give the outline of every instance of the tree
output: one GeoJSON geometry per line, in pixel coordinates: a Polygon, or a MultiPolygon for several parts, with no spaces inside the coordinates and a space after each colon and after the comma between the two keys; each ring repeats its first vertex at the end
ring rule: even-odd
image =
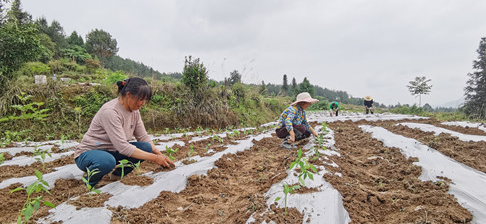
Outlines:
{"type": "Polygon", "coordinates": [[[36,25],[32,23],[20,24],[21,19],[12,18],[18,14],[25,15],[21,12],[11,13],[9,10],[8,15],[7,22],[0,27],[0,83],[3,83],[7,80],[13,78],[13,72],[19,69],[23,63],[36,60],[39,58],[42,51],[42,46],[40,43],[38,30],[36,25]]]}
{"type": "Polygon", "coordinates": [[[227,80],[225,77],[225,84],[230,85],[228,86],[232,86],[237,83],[241,83],[241,79],[242,75],[236,70],[234,70],[234,71],[230,73],[230,77],[227,80]]]}
{"type": "Polygon", "coordinates": [[[292,96],[296,96],[298,91],[297,87],[297,83],[295,77],[293,77],[292,82],[291,91],[290,91],[292,95],[292,96]]]}
{"type": "Polygon", "coordinates": [[[284,96],[288,95],[288,91],[289,89],[287,76],[285,73],[283,77],[282,93],[284,96]]]}
{"type": "Polygon", "coordinates": [[[76,31],[73,31],[69,37],[67,39],[67,43],[72,46],[72,45],[81,46],[79,47],[84,47],[84,42],[81,36],[79,35],[78,35],[76,31]]]}
{"type": "Polygon", "coordinates": [[[432,85],[428,85],[428,81],[429,82],[432,80],[430,79],[426,79],[426,77],[424,76],[422,77],[416,77],[414,81],[410,81],[409,84],[411,85],[407,85],[408,88],[412,95],[418,95],[419,97],[419,107],[421,107],[421,95],[430,93],[430,91],[432,87],[432,85]]]}
{"type": "Polygon", "coordinates": [[[19,25],[30,24],[32,21],[32,16],[26,12],[22,11],[21,6],[20,0],[14,0],[12,3],[10,11],[8,11],[8,22],[10,22],[15,23],[19,25]]]}
{"type": "Polygon", "coordinates": [[[80,46],[76,45],[71,45],[69,48],[61,49],[61,54],[63,57],[67,57],[71,59],[71,61],[76,62],[79,64],[84,64],[86,60],[91,58],[91,54],[90,56],[86,51],[86,49],[80,46]]]}
{"type": "Polygon", "coordinates": [[[473,61],[473,67],[474,71],[472,73],[468,73],[469,79],[465,88],[465,101],[464,110],[465,114],[471,117],[482,119],[486,118],[486,37],[482,37],[479,46],[477,50],[478,55],[478,59],[473,61]]]}
{"type": "Polygon", "coordinates": [[[299,84],[299,93],[306,92],[307,92],[311,95],[314,95],[315,91],[314,87],[312,86],[306,77],[305,77],[302,83],[299,84]]]}
{"type": "Polygon", "coordinates": [[[104,64],[106,59],[111,57],[115,55],[118,51],[117,45],[117,41],[108,33],[105,31],[96,29],[87,34],[86,39],[86,50],[91,54],[95,55],[99,58],[102,68],[104,68],[104,64]]]}
{"type": "Polygon", "coordinates": [[[434,110],[431,105],[430,106],[427,102],[423,107],[424,111],[431,112],[434,110]]]}
{"type": "Polygon", "coordinates": [[[194,92],[197,90],[201,89],[202,87],[206,86],[208,80],[207,75],[207,70],[203,64],[199,62],[199,57],[192,61],[192,56],[190,56],[185,58],[185,63],[183,72],[182,77],[182,82],[194,92]]]}
{"type": "Polygon", "coordinates": [[[266,85],[264,81],[262,81],[262,83],[259,89],[259,94],[263,96],[266,95],[267,91],[266,85]]]}

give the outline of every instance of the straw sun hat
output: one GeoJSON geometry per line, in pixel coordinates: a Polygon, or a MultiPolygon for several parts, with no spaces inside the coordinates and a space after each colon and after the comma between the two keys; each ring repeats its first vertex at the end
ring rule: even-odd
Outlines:
{"type": "Polygon", "coordinates": [[[313,103],[315,103],[319,101],[319,100],[312,98],[308,92],[303,92],[299,94],[298,94],[296,98],[296,101],[291,104],[293,106],[300,102],[308,102],[312,104],[313,103]]]}
{"type": "Polygon", "coordinates": [[[363,98],[367,101],[373,100],[372,99],[372,97],[370,96],[366,96],[363,98]]]}

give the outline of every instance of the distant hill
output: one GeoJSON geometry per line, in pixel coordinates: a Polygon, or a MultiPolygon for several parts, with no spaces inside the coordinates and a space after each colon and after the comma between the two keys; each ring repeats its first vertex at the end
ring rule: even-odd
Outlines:
{"type": "Polygon", "coordinates": [[[465,100],[464,96],[462,96],[462,97],[454,101],[451,101],[444,104],[438,106],[438,107],[451,108],[458,108],[464,104],[465,100]]]}

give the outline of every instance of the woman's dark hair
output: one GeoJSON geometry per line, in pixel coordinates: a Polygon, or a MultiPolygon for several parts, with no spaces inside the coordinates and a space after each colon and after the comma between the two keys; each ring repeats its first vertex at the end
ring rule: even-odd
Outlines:
{"type": "Polygon", "coordinates": [[[151,88],[144,79],[137,77],[132,77],[134,78],[130,78],[123,81],[117,81],[118,90],[118,94],[119,94],[124,97],[128,91],[132,96],[136,96],[139,100],[147,100],[147,101],[151,100],[152,95],[152,91],[151,88]]]}

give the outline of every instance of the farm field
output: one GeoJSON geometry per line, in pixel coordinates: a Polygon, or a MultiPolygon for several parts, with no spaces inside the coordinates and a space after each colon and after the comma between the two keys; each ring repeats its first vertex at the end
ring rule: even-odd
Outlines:
{"type": "Polygon", "coordinates": [[[305,140],[292,150],[280,148],[281,141],[274,133],[274,123],[255,128],[232,130],[221,133],[202,130],[197,132],[153,136],[159,149],[174,157],[176,166],[172,168],[162,168],[150,162],[141,163],[139,172],[134,171],[120,179],[106,175],[96,187],[100,194],[89,193],[81,178],[85,175],[74,164],[73,151],[77,143],[72,141],[60,141],[15,143],[0,149],[0,153],[4,153],[5,161],[0,166],[0,204],[2,208],[0,223],[15,223],[18,215],[27,198],[26,190],[11,191],[22,186],[26,187],[37,180],[35,170],[41,171],[51,194],[43,192],[33,193],[32,197],[43,196],[42,200],[51,202],[56,208],[41,205],[29,222],[36,223],[486,223],[486,194],[483,188],[486,184],[486,133],[483,125],[460,122],[442,123],[433,119],[413,116],[384,114],[367,115],[352,113],[346,113],[338,117],[331,117],[326,113],[308,113],[309,120],[321,137],[305,140]],[[48,150],[52,157],[46,156],[43,164],[41,155],[35,156],[33,151],[48,150]],[[301,187],[288,194],[284,194],[284,184],[301,187]],[[299,157],[302,163],[288,169],[299,157]]]}

